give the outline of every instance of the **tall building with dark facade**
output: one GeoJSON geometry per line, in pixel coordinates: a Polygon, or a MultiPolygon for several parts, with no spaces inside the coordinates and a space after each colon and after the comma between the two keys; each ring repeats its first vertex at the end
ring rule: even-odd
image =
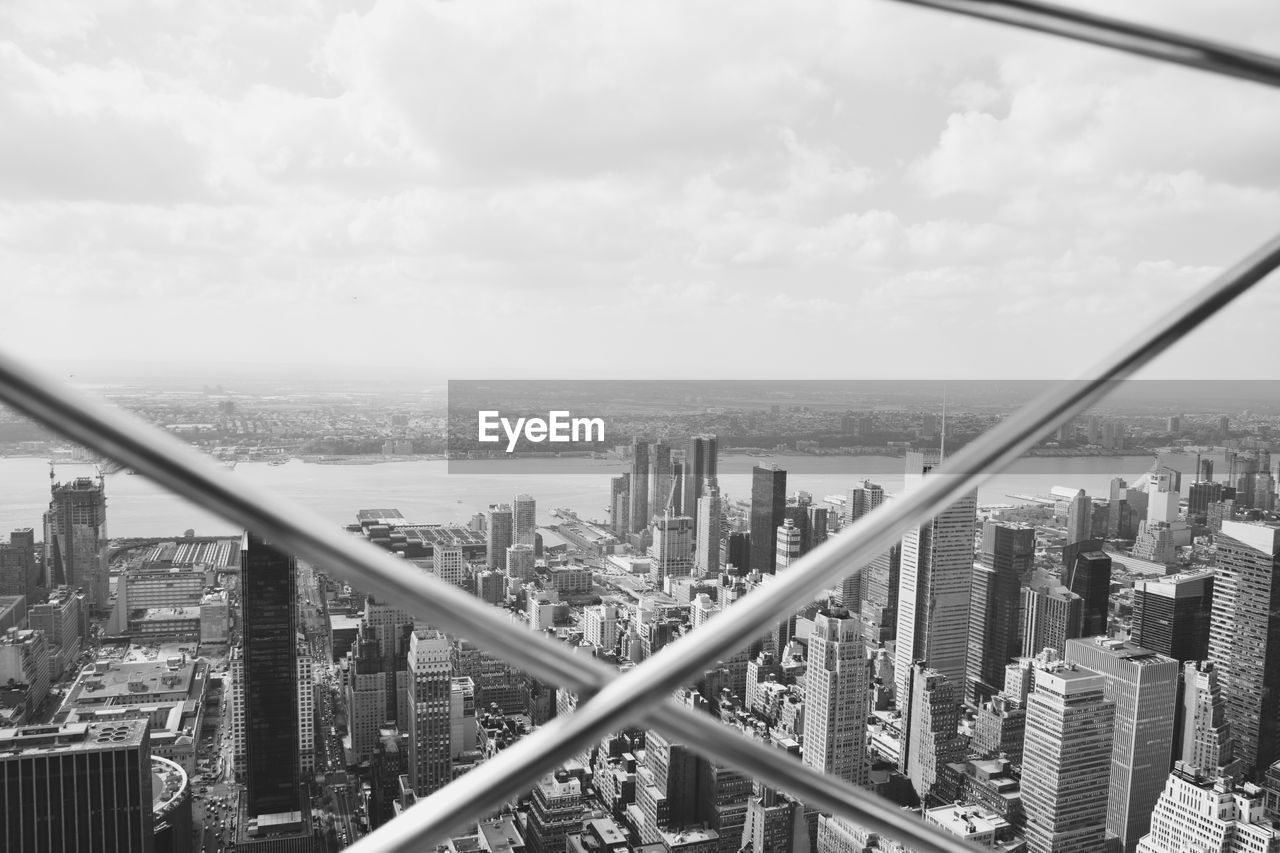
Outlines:
{"type": "Polygon", "coordinates": [[[298,775],[300,746],[298,728],[296,559],[247,532],[242,539],[241,562],[241,587],[244,684],[246,804],[248,815],[269,815],[301,811],[301,796],[298,775]]]}
{"type": "Polygon", "coordinates": [[[506,549],[515,543],[514,515],[510,506],[506,504],[492,505],[485,511],[486,561],[487,568],[500,570],[505,569],[506,549]]]}
{"type": "Polygon", "coordinates": [[[73,589],[80,588],[86,593],[92,606],[101,607],[107,602],[106,568],[102,552],[107,540],[105,495],[103,483],[83,476],[65,484],[51,482],[51,499],[48,511],[44,515],[46,585],[50,588],[65,584],[73,589]]]}
{"type": "Polygon", "coordinates": [[[41,583],[37,570],[34,532],[30,527],[11,531],[8,543],[0,543],[0,595],[12,596],[13,595],[24,596],[28,602],[33,601],[33,593],[41,583]]]}
{"type": "Polygon", "coordinates": [[[1029,579],[1035,552],[1035,529],[1029,526],[986,521],[983,527],[982,543],[978,560],[974,563],[970,597],[969,644],[966,671],[965,698],[975,706],[999,692],[1003,687],[1006,663],[1021,654],[1021,590],[1024,579],[1029,579]]]}
{"type": "Polygon", "coordinates": [[[750,533],[745,531],[731,531],[725,536],[723,545],[722,564],[727,567],[733,566],[732,574],[736,576],[744,576],[748,574],[751,555],[750,533]]]}
{"type": "Polygon", "coordinates": [[[1111,570],[1111,558],[1101,551],[1081,551],[1076,556],[1070,568],[1066,586],[1081,597],[1083,611],[1082,636],[1097,636],[1107,634],[1108,629],[1111,570]]]}
{"type": "Polygon", "coordinates": [[[709,480],[714,486],[718,477],[718,438],[714,435],[697,435],[690,438],[687,446],[682,481],[682,492],[680,512],[695,519],[695,535],[698,527],[697,507],[699,499],[705,495],[709,480]]]}
{"type": "Polygon", "coordinates": [[[1083,602],[1080,596],[1061,586],[1044,589],[1023,588],[1022,593],[1022,656],[1033,657],[1047,648],[1053,648],[1060,654],[1064,653],[1067,640],[1082,636],[1083,602]]]}
{"type": "Polygon", "coordinates": [[[764,574],[774,573],[776,566],[776,529],[784,524],[786,504],[786,470],[756,466],[752,471],[752,490],[750,524],[750,552],[749,569],[764,574]]]}
{"type": "Polygon", "coordinates": [[[25,853],[151,853],[155,848],[149,725],[146,719],[120,719],[107,722],[33,726],[0,730],[0,849],[25,853]]]}
{"type": "Polygon", "coordinates": [[[1161,578],[1135,580],[1134,587],[1131,637],[1136,644],[1184,662],[1205,660],[1207,656],[1213,596],[1214,573],[1212,569],[1197,569],[1161,578]]]}
{"type": "Polygon", "coordinates": [[[1227,699],[1227,716],[1237,743],[1236,756],[1257,779],[1277,758],[1277,728],[1280,723],[1280,525],[1224,520],[1218,541],[1208,653],[1219,669],[1220,682],[1227,699]]]}
{"type": "Polygon", "coordinates": [[[646,442],[635,438],[632,447],[632,464],[629,486],[630,490],[629,519],[629,532],[636,533],[643,531],[650,522],[651,515],[649,505],[650,477],[650,445],[646,442]]]}

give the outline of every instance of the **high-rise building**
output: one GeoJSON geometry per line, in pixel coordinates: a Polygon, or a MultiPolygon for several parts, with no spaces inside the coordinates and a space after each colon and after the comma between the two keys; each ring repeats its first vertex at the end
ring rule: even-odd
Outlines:
{"type": "Polygon", "coordinates": [[[1136,644],[1176,659],[1181,662],[1205,659],[1207,654],[1213,595],[1213,569],[1194,569],[1186,572],[1154,579],[1139,579],[1134,581],[1133,612],[1130,635],[1136,644]]]}
{"type": "Polygon", "coordinates": [[[718,440],[715,435],[706,434],[692,436],[687,444],[683,475],[681,512],[694,518],[695,534],[700,530],[702,521],[698,511],[699,501],[708,491],[708,486],[715,487],[718,483],[718,440]]]}
{"type": "Polygon", "coordinates": [[[470,588],[469,568],[461,548],[436,544],[433,549],[432,571],[441,580],[460,588],[470,588]]]}
{"type": "Polygon", "coordinates": [[[751,557],[751,545],[749,532],[743,531],[727,531],[723,541],[722,562],[725,567],[733,566],[730,573],[736,576],[745,576],[750,573],[749,565],[751,557]]]}
{"type": "Polygon", "coordinates": [[[533,545],[537,527],[536,508],[536,499],[530,494],[519,494],[514,497],[512,502],[513,526],[513,542],[533,545]]]}
{"type": "Polygon", "coordinates": [[[1082,636],[1106,635],[1108,631],[1110,604],[1111,558],[1101,551],[1082,551],[1076,555],[1064,584],[1082,599],[1082,636]]]}
{"type": "Polygon", "coordinates": [[[859,622],[844,609],[833,609],[815,614],[813,629],[808,642],[808,662],[805,678],[805,727],[802,759],[810,767],[856,785],[868,785],[869,767],[866,745],[869,682],[867,664],[859,622]]]}
{"type": "Polygon", "coordinates": [[[786,470],[756,466],[752,470],[752,488],[750,526],[750,554],[749,569],[764,574],[774,573],[776,566],[776,531],[784,522],[786,503],[786,470]]]}
{"type": "Polygon", "coordinates": [[[0,850],[28,853],[151,853],[155,848],[151,756],[147,719],[117,719],[106,722],[32,726],[0,729],[0,801],[3,817],[0,821],[0,850]]]}
{"type": "Polygon", "coordinates": [[[1030,579],[1035,550],[1035,528],[1025,525],[988,521],[984,523],[979,558],[974,564],[971,584],[968,655],[966,670],[967,699],[976,706],[1002,689],[1006,663],[1022,653],[1021,586],[1030,579]]]}
{"type": "Polygon", "coordinates": [[[654,443],[649,446],[649,494],[648,505],[651,518],[667,513],[674,512],[675,497],[671,447],[663,443],[654,443]]]}
{"type": "Polygon", "coordinates": [[[448,784],[452,776],[451,717],[452,672],[450,643],[445,635],[435,630],[415,628],[410,636],[408,662],[411,685],[409,733],[409,767],[410,783],[418,797],[426,796],[448,784]]]}
{"type": "Polygon", "coordinates": [[[1218,681],[1218,673],[1212,661],[1188,661],[1183,664],[1181,731],[1181,739],[1174,753],[1178,759],[1205,774],[1234,775],[1238,769],[1234,759],[1231,725],[1226,716],[1226,703],[1218,681]]]}
{"type": "Polygon", "coordinates": [[[1208,656],[1219,666],[1220,681],[1227,698],[1227,715],[1237,744],[1236,754],[1249,772],[1259,777],[1277,757],[1277,727],[1280,723],[1280,525],[1223,520],[1221,533],[1217,538],[1217,562],[1214,584],[1208,656]]]}
{"type": "Polygon", "coordinates": [[[1082,488],[1071,501],[1068,509],[1065,544],[1069,545],[1091,539],[1092,501],[1082,488]]]}
{"type": "Polygon", "coordinates": [[[1022,799],[1027,816],[1026,835],[1028,853],[1098,853],[1105,850],[1108,786],[1111,768],[1114,703],[1104,698],[1104,677],[1084,668],[1058,665],[1035,669],[1035,689],[1027,698],[1026,736],[1021,785],[1022,799]]]}
{"type": "Polygon", "coordinates": [[[1263,789],[1251,784],[1237,787],[1229,777],[1198,773],[1197,769],[1179,762],[1168,776],[1151,818],[1150,832],[1137,845],[1137,853],[1182,853],[1189,850],[1198,853],[1277,853],[1280,849],[1280,832],[1265,813],[1263,789]]]}
{"type": "Polygon", "coordinates": [[[102,480],[81,477],[65,484],[51,482],[51,499],[48,510],[44,515],[44,529],[46,586],[53,587],[61,585],[83,589],[93,607],[105,606],[107,598],[107,571],[104,548],[107,542],[105,493],[102,480]]]}
{"type": "Polygon", "coordinates": [[[950,802],[940,793],[940,776],[946,764],[961,761],[965,756],[965,741],[957,732],[962,698],[960,687],[921,660],[912,665],[909,692],[902,703],[905,707],[900,766],[910,780],[924,806],[928,808],[950,802]]]}
{"type": "Polygon", "coordinates": [[[21,528],[11,532],[8,543],[0,543],[0,596],[24,596],[28,601],[32,601],[34,592],[40,584],[37,562],[35,558],[35,540],[32,528],[21,528]]]}
{"type": "MultiPolygon", "coordinates": [[[[1193,483],[1189,489],[1187,513],[1189,517],[1200,517],[1207,516],[1209,506],[1223,500],[1224,485],[1219,482],[1205,480],[1193,483]]],[[[1204,460],[1208,462],[1212,460],[1204,460]]]]}
{"type": "Polygon", "coordinates": [[[802,541],[802,531],[791,518],[785,518],[783,524],[776,529],[775,534],[776,542],[775,565],[777,569],[783,568],[798,560],[803,550],[802,541]]]}
{"type": "Polygon", "coordinates": [[[533,545],[518,543],[505,548],[505,572],[508,577],[523,583],[533,580],[535,569],[535,554],[533,545]]]}
{"type": "Polygon", "coordinates": [[[581,832],[584,809],[582,799],[581,780],[563,771],[543,778],[533,790],[526,832],[526,839],[529,853],[565,853],[568,849],[568,834],[574,831],[581,832]]]}
{"type": "Polygon", "coordinates": [[[510,505],[491,505],[485,513],[485,526],[487,567],[491,569],[503,569],[506,549],[514,543],[514,526],[513,515],[510,505]]]}
{"type": "Polygon", "coordinates": [[[1148,521],[1170,524],[1178,520],[1181,492],[1181,473],[1173,468],[1163,467],[1153,474],[1147,489],[1148,500],[1147,517],[1148,521]]]}
{"type": "Polygon", "coordinates": [[[893,639],[896,630],[901,559],[901,543],[896,543],[866,566],[858,577],[848,576],[841,584],[841,604],[849,609],[859,608],[864,627],[864,638],[868,644],[874,646],[883,644],[893,639]]]}
{"type": "Polygon", "coordinates": [[[244,682],[245,770],[248,814],[255,816],[300,812],[302,807],[298,774],[300,749],[298,696],[296,559],[246,531],[241,544],[241,589],[244,682]]]}
{"type": "Polygon", "coordinates": [[[365,761],[377,751],[381,738],[381,729],[386,721],[387,693],[388,687],[394,690],[394,672],[388,673],[376,640],[361,636],[347,654],[347,664],[344,670],[344,687],[350,748],[356,761],[365,761]]]}
{"type": "Polygon", "coordinates": [[[715,575],[719,572],[722,531],[722,504],[718,487],[713,484],[708,484],[705,494],[698,498],[696,504],[697,518],[695,526],[695,540],[694,573],[700,575],[715,575]]]}
{"type": "Polygon", "coordinates": [[[842,520],[846,525],[851,524],[877,507],[884,501],[884,491],[881,486],[868,480],[857,486],[848,491],[842,520]]]}
{"type": "Polygon", "coordinates": [[[654,518],[652,530],[652,543],[649,548],[651,567],[650,578],[656,588],[661,588],[664,579],[689,577],[693,574],[694,542],[692,536],[692,520],[686,516],[672,516],[665,515],[654,518]]]}
{"type": "Polygon", "coordinates": [[[649,503],[650,481],[650,445],[646,442],[634,438],[632,446],[632,466],[629,484],[630,488],[629,525],[630,532],[639,533],[647,527],[651,518],[649,503]]]}
{"type": "Polygon", "coordinates": [[[1161,792],[1163,775],[1168,768],[1173,745],[1180,664],[1176,660],[1123,641],[1092,637],[1067,641],[1066,659],[1104,676],[1104,696],[1114,703],[1113,743],[1107,805],[1107,831],[1119,839],[1127,853],[1134,851],[1139,840],[1148,830],[1151,813],[1161,792]]]}
{"type": "Polygon", "coordinates": [[[583,620],[584,642],[594,645],[609,652],[617,646],[618,634],[619,615],[617,606],[612,604],[601,604],[596,606],[586,607],[583,611],[583,620]]]}
{"type": "Polygon", "coordinates": [[[824,543],[828,537],[829,525],[829,515],[827,506],[810,505],[805,508],[807,515],[807,529],[809,537],[809,541],[804,549],[805,553],[824,543]]]}
{"type": "MultiPolygon", "coordinates": [[[[974,557],[974,539],[976,512],[976,493],[969,493],[920,526],[909,531],[902,539],[895,654],[896,695],[904,696],[913,661],[922,660],[956,684],[964,684],[967,652],[971,577],[974,557]]],[[[926,463],[924,454],[909,452],[907,456],[906,491],[918,488],[934,465],[926,463]]]]}
{"type": "Polygon", "coordinates": [[[1079,595],[1062,586],[1043,589],[1023,588],[1022,593],[1022,657],[1033,657],[1047,648],[1052,648],[1060,654],[1064,653],[1067,640],[1082,636],[1083,610],[1083,600],[1079,595]]]}
{"type": "Polygon", "coordinates": [[[629,523],[630,505],[630,485],[631,473],[627,472],[611,479],[611,486],[609,507],[611,515],[611,530],[615,537],[622,542],[630,531],[629,523]]]}

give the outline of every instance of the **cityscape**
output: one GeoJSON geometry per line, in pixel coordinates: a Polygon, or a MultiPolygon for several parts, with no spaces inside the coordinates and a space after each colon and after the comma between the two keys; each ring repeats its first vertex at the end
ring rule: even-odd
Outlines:
{"type": "MultiPolygon", "coordinates": [[[[992,505],[971,494],[904,534],[896,545],[684,686],[678,701],[812,768],[859,786],[977,847],[1001,851],[1280,851],[1280,621],[1280,524],[1272,443],[1280,416],[1266,408],[1156,416],[1149,412],[1079,417],[1049,439],[1086,457],[1102,442],[1102,424],[1149,423],[1150,470],[1091,494],[1067,481],[992,505]]],[[[5,764],[5,848],[179,851],[339,851],[576,705],[575,692],[519,671],[468,638],[440,630],[251,534],[108,537],[112,485],[123,472],[97,459],[93,475],[60,479],[58,468],[93,456],[43,437],[9,436],[8,452],[49,455],[48,509],[0,543],[0,757],[5,764]]],[[[719,614],[896,495],[868,477],[821,496],[788,484],[788,442],[771,461],[752,461],[749,492],[735,497],[721,491],[723,448],[712,432],[670,438],[685,420],[650,418],[662,435],[611,449],[625,470],[595,475],[600,495],[593,507],[545,506],[512,475],[512,491],[466,519],[411,519],[393,506],[352,507],[346,530],[569,647],[626,671],[719,614]]],[[[653,729],[629,728],[600,740],[439,851],[711,853],[865,853],[909,848],[740,773],[653,729]]],[[[953,423],[973,422],[964,410],[934,414],[920,401],[898,456],[903,494],[919,487],[946,453],[953,423]]],[[[367,423],[388,445],[408,423],[445,425],[388,407],[367,423]]],[[[212,454],[218,451],[165,414],[162,424],[212,454]]],[[[752,417],[785,416],[765,402],[752,417]]]]}
{"type": "Polygon", "coordinates": [[[6,0],[0,12],[0,853],[1280,853],[1280,237],[1279,4],[1250,0],[707,0],[680,2],[334,0],[210,3],[6,0]]]}

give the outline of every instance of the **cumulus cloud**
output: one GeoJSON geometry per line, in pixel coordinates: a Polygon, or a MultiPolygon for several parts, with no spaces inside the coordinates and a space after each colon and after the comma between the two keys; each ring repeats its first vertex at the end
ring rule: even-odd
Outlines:
{"type": "MultiPolygon", "coordinates": [[[[441,375],[501,371],[519,352],[523,369],[564,375],[564,351],[612,353],[579,369],[639,374],[820,375],[1042,375],[1063,363],[1051,340],[1116,339],[1262,240],[1280,217],[1280,131],[1270,90],[894,3],[655,2],[417,3],[401,0],[244,2],[185,7],[146,1],[108,5],[16,0],[0,12],[0,272],[14,296],[0,323],[5,344],[25,355],[43,354],[52,336],[69,355],[136,358],[199,346],[192,359],[396,361],[437,366],[441,375]],[[227,334],[195,342],[191,318],[227,334]],[[142,324],[147,334],[119,335],[119,328],[142,324]]],[[[1204,4],[1139,0],[1123,11],[1140,19],[1262,48],[1280,13],[1245,0],[1204,4]]],[[[1201,335],[1261,341],[1262,315],[1243,308],[1201,335]]],[[[1081,3],[1114,15],[1102,0],[1081,3]]]]}

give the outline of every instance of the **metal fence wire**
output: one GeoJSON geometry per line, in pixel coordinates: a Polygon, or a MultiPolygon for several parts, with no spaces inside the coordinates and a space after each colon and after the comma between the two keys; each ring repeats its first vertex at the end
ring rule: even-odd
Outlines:
{"type": "MultiPolygon", "coordinates": [[[[968,853],[973,849],[960,838],[902,813],[897,807],[843,781],[822,774],[669,698],[673,691],[841,578],[857,573],[903,534],[1013,462],[1057,426],[1101,399],[1115,382],[1127,378],[1280,265],[1279,235],[1203,287],[1081,379],[1058,384],[948,459],[919,488],[875,510],[703,625],[667,646],[623,676],[597,660],[572,654],[568,648],[500,617],[493,607],[430,575],[406,570],[403,561],[362,538],[336,529],[325,519],[238,478],[163,430],[77,391],[31,366],[0,352],[0,400],[84,446],[126,465],[179,495],[256,533],[379,597],[401,602],[406,610],[436,626],[468,637],[539,678],[575,690],[581,699],[574,713],[555,719],[435,793],[349,848],[356,853],[427,850],[531,787],[561,763],[622,726],[642,724],[654,728],[705,755],[793,795],[810,807],[847,819],[921,853],[968,853]]],[[[1280,60],[1228,46],[1028,0],[897,0],[1023,27],[1265,84],[1280,85],[1280,60]]]]}

